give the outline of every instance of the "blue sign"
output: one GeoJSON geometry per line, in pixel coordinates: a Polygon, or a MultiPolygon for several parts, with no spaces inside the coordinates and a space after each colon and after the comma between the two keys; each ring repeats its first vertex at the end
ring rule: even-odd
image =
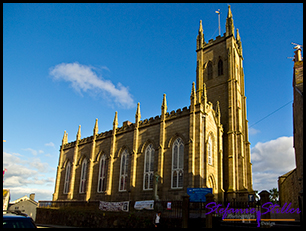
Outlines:
{"type": "Polygon", "coordinates": [[[212,188],[187,188],[187,193],[190,197],[190,202],[206,202],[206,198],[205,195],[209,193],[212,193],[212,188]]]}
{"type": "Polygon", "coordinates": [[[250,202],[254,202],[254,195],[253,194],[249,194],[248,197],[248,201],[250,202]]]}

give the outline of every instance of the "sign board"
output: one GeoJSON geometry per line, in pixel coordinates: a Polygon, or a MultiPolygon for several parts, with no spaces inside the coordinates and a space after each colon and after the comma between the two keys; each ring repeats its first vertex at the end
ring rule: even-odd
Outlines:
{"type": "Polygon", "coordinates": [[[254,195],[253,194],[249,194],[248,197],[248,201],[250,202],[254,202],[254,195]]]}
{"type": "Polygon", "coordinates": [[[171,202],[167,202],[167,210],[171,210],[171,202]]]}
{"type": "Polygon", "coordinates": [[[118,211],[116,212],[123,211],[128,212],[129,210],[129,201],[119,202],[110,202],[100,201],[99,205],[99,209],[103,211],[118,211]]]}
{"type": "Polygon", "coordinates": [[[134,208],[137,210],[147,209],[148,210],[153,210],[154,208],[154,200],[149,200],[145,201],[136,201],[134,205],[134,208]]]}
{"type": "Polygon", "coordinates": [[[212,193],[212,188],[187,188],[187,193],[190,197],[190,202],[206,202],[206,198],[205,195],[209,193],[212,193]]]}

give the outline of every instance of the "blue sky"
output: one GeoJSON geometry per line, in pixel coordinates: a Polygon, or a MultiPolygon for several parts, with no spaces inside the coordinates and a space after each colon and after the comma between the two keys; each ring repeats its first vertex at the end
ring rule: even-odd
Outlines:
{"type": "MultiPolygon", "coordinates": [[[[222,2],[217,4],[3,4],[3,140],[3,168],[7,168],[3,188],[11,188],[11,201],[32,192],[36,193],[36,200],[51,200],[53,191],[61,142],[65,129],[68,133],[68,142],[74,141],[79,124],[81,127],[81,138],[92,136],[95,119],[98,118],[99,132],[111,130],[115,111],[118,111],[119,127],[126,119],[134,122],[137,102],[140,102],[142,120],[159,115],[163,94],[166,93],[169,112],[189,105],[192,82],[196,80],[196,39],[200,20],[202,20],[205,42],[218,36],[218,16],[215,11],[221,9],[221,34],[225,33],[225,23],[228,6],[222,2]]],[[[242,42],[244,62],[245,85],[247,100],[247,116],[250,126],[293,99],[292,81],[293,63],[289,58],[295,53],[291,42],[303,44],[303,4],[233,4],[229,3],[232,10],[235,28],[239,29],[242,42]]],[[[249,137],[252,150],[253,175],[254,189],[259,191],[277,187],[277,177],[296,167],[292,146],[292,103],[250,128],[249,137]]]]}

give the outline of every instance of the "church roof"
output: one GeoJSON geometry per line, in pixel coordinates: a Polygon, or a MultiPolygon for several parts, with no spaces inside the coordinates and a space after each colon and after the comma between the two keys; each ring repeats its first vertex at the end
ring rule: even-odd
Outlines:
{"type": "Polygon", "coordinates": [[[279,177],[282,178],[280,177],[285,178],[286,178],[293,173],[296,169],[296,168],[292,170],[290,170],[290,171],[286,173],[279,177]]]}

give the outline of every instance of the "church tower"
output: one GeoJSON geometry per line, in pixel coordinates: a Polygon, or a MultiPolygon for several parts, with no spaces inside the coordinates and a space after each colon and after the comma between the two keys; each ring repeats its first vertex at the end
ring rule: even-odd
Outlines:
{"type": "Polygon", "coordinates": [[[222,36],[217,36],[215,40],[212,39],[205,43],[202,22],[201,20],[196,41],[197,62],[196,77],[196,93],[199,98],[202,95],[206,85],[207,99],[216,106],[218,100],[221,113],[221,121],[224,130],[223,137],[223,187],[225,191],[225,197],[228,201],[236,197],[236,200],[247,200],[248,194],[253,194],[252,183],[252,168],[250,152],[250,143],[248,137],[248,124],[246,112],[246,102],[244,78],[242,48],[241,40],[238,29],[235,36],[233,17],[230,6],[228,6],[228,13],[226,21],[226,33],[222,36]]]}

